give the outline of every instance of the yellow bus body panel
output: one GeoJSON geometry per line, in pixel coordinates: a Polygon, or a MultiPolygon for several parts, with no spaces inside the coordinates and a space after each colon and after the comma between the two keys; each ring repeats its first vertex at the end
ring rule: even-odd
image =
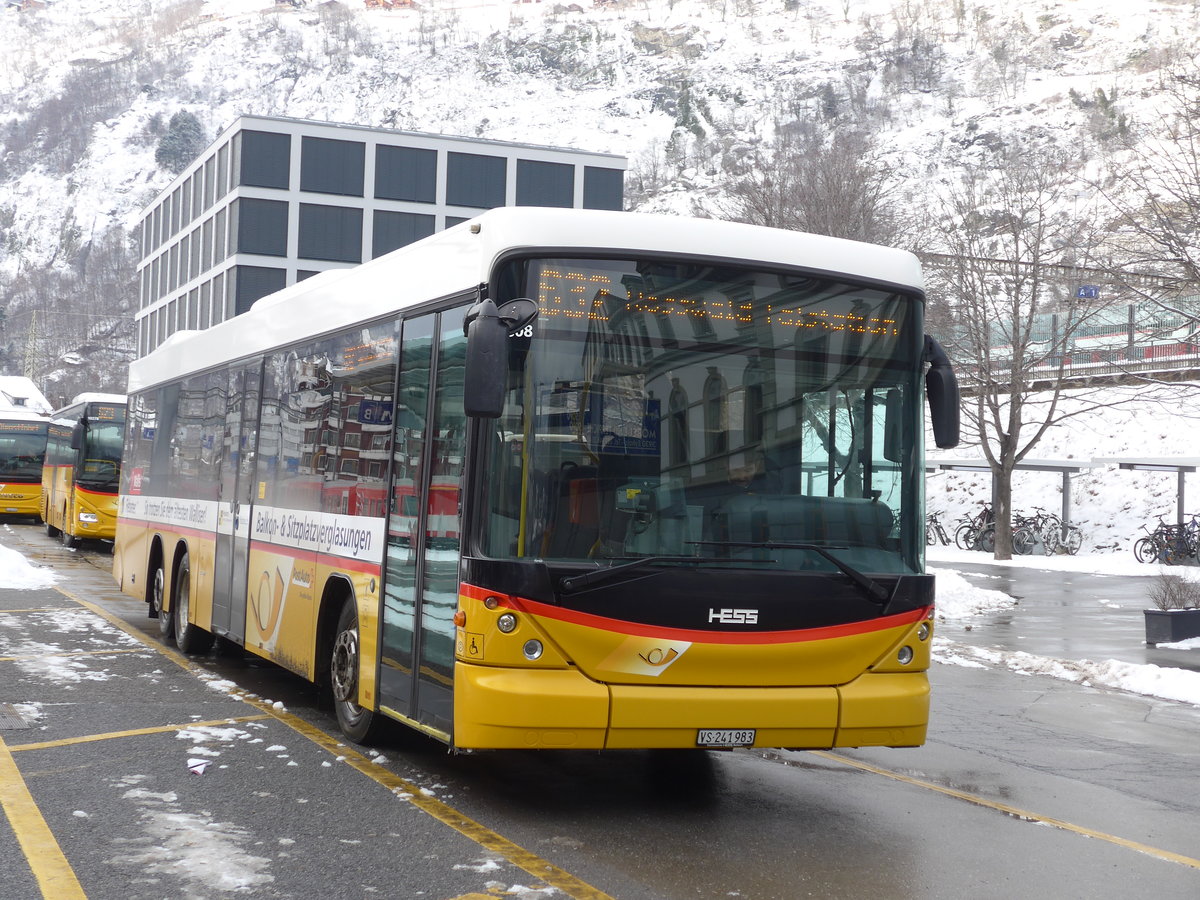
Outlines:
{"type": "Polygon", "coordinates": [[[119,500],[117,494],[96,492],[79,486],[74,478],[74,467],[67,465],[48,465],[43,468],[42,503],[39,512],[46,523],[71,536],[84,539],[112,539],[116,536],[119,500]],[[89,513],[97,517],[95,522],[80,521],[80,513],[89,513]]]}
{"type": "Polygon", "coordinates": [[[123,593],[140,600],[148,600],[148,574],[144,569],[149,558],[150,544],[154,534],[146,523],[127,519],[118,519],[116,534],[113,550],[113,577],[123,593]]]}
{"type": "MultiPolygon", "coordinates": [[[[490,610],[472,594],[461,594],[459,607],[463,620],[456,637],[454,746],[461,748],[561,748],[594,749],[695,747],[699,729],[755,729],[755,747],[829,748],[835,746],[913,746],[924,742],[929,712],[928,668],[931,624],[920,610],[900,616],[874,631],[841,634],[839,629],[816,629],[812,639],[744,644],[672,640],[680,632],[664,631],[664,636],[634,635],[532,615],[507,601],[490,610]],[[535,662],[526,659],[522,649],[529,639],[543,642],[544,652],[535,662]],[[517,627],[506,635],[495,623],[505,611],[516,614],[517,627]],[[897,660],[900,647],[909,647],[914,655],[906,665],[897,660]]],[[[767,640],[748,633],[749,640],[767,640]]]]}
{"type": "Polygon", "coordinates": [[[372,710],[377,706],[376,673],[379,651],[378,646],[380,582],[378,571],[359,571],[340,564],[337,557],[308,553],[288,554],[271,550],[268,546],[252,543],[249,556],[245,644],[247,649],[310,680],[317,677],[317,626],[324,587],[333,578],[346,582],[357,601],[360,657],[359,704],[372,710]]]}
{"type": "Polygon", "coordinates": [[[849,684],[840,687],[841,713],[838,734],[834,745],[841,747],[877,746],[917,746],[925,742],[929,710],[929,682],[925,672],[888,673],[868,672],[849,684]]]}
{"type": "Polygon", "coordinates": [[[0,481],[0,514],[8,515],[39,516],[42,512],[43,488],[42,484],[7,483],[0,481]]]}
{"type": "Polygon", "coordinates": [[[891,666],[897,649],[904,644],[911,647],[915,656],[901,671],[926,670],[929,665],[930,634],[923,641],[916,636],[920,627],[931,628],[921,609],[875,621],[793,632],[740,634],[629,627],[619,621],[564,612],[508,597],[491,610],[468,593],[461,593],[458,604],[466,619],[465,633],[478,636],[473,646],[482,650],[459,656],[466,662],[528,667],[521,648],[529,638],[540,640],[549,650],[540,665],[571,664],[599,683],[694,686],[769,687],[829,686],[848,683],[873,666],[891,666]],[[508,635],[499,631],[496,620],[507,611],[517,616],[517,628],[508,635]]]}

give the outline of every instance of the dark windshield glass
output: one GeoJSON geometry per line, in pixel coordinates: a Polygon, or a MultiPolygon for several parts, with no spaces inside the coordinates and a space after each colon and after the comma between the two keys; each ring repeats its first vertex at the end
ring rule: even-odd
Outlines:
{"type": "Polygon", "coordinates": [[[89,421],[86,433],[86,443],[82,464],[77,472],[76,479],[78,483],[93,487],[116,486],[119,480],[121,457],[123,445],[124,425],[123,421],[89,421]]]}
{"type": "Polygon", "coordinates": [[[506,414],[492,426],[485,550],[489,555],[571,561],[693,554],[757,560],[791,568],[833,569],[820,555],[799,548],[763,549],[762,543],[814,543],[841,548],[839,558],[871,572],[917,571],[921,544],[898,525],[900,515],[918,521],[920,438],[919,384],[920,308],[917,298],[810,276],[676,263],[599,260],[543,260],[528,263],[522,290],[540,304],[534,325],[511,338],[506,414]]]}
{"type": "Polygon", "coordinates": [[[0,481],[31,483],[40,482],[42,478],[42,469],[47,439],[47,424],[31,422],[0,422],[0,481]]]}

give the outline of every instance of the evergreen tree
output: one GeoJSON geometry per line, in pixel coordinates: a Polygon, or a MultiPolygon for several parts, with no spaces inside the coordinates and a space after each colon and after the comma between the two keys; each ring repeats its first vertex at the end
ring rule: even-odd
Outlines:
{"type": "Polygon", "coordinates": [[[209,142],[202,125],[195,115],[185,110],[181,110],[172,116],[156,150],[155,159],[160,166],[174,174],[178,174],[197,157],[209,142]]]}

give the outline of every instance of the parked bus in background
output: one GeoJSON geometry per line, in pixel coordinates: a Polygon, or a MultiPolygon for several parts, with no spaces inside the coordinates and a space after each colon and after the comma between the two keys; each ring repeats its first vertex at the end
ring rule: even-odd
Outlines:
{"type": "Polygon", "coordinates": [[[47,439],[48,416],[30,412],[6,411],[0,410],[0,515],[38,518],[42,505],[42,471],[47,439]]]}
{"type": "Polygon", "coordinates": [[[130,367],[129,414],[113,575],[185,652],[204,651],[217,635],[330,688],[340,726],[349,739],[364,742],[384,720],[398,720],[459,750],[499,748],[670,748],[914,746],[926,739],[934,591],[924,567],[923,406],[927,397],[938,446],[958,442],[958,388],[946,355],[923,331],[924,298],[918,261],[905,251],[748,225],[616,212],[510,207],[495,210],[360,266],[310,277],[207,331],[177,334],[130,367]]]}
{"type": "Polygon", "coordinates": [[[0,376],[0,515],[7,517],[39,517],[42,498],[41,473],[46,441],[47,425],[52,407],[31,379],[24,376],[0,376]]]}
{"type": "Polygon", "coordinates": [[[112,540],[116,534],[116,518],[127,401],[123,395],[85,393],[77,396],[70,405],[54,413],[49,425],[45,462],[42,471],[42,504],[40,512],[48,535],[59,538],[66,547],[74,546],[82,539],[112,540]]]}

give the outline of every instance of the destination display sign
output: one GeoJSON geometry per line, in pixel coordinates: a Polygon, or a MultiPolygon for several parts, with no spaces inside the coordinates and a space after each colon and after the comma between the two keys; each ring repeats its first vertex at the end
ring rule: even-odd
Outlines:
{"type": "MultiPolygon", "coordinates": [[[[654,317],[689,321],[706,320],[710,323],[733,323],[742,327],[758,323],[780,328],[810,329],[830,333],[842,332],[861,335],[898,336],[901,322],[889,316],[876,314],[881,296],[874,291],[871,298],[858,300],[842,292],[838,294],[836,303],[814,302],[810,295],[802,301],[775,300],[755,293],[767,289],[743,282],[709,282],[710,291],[667,291],[651,294],[623,281],[640,281],[620,271],[548,264],[541,268],[538,284],[539,317],[543,319],[561,318],[605,322],[634,313],[654,317]]],[[[776,290],[771,292],[785,299],[789,292],[776,290]]],[[[695,285],[694,279],[684,285],[695,285]]]]}

